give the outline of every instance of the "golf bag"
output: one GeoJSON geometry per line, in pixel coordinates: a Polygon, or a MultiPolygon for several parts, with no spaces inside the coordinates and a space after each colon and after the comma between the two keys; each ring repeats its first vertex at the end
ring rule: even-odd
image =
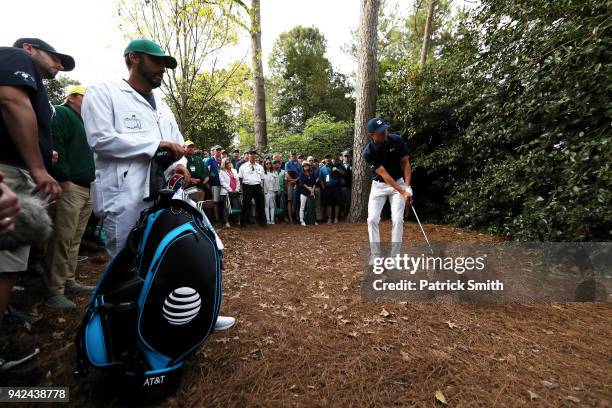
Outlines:
{"type": "Polygon", "coordinates": [[[92,295],[76,338],[77,362],[77,374],[85,373],[88,366],[107,370],[114,391],[124,397],[142,400],[159,398],[173,392],[180,382],[184,359],[198,350],[214,328],[222,298],[221,271],[221,256],[214,231],[207,220],[182,191],[162,190],[155,204],[142,212],[140,219],[130,234],[126,245],[107,266],[92,295]]]}

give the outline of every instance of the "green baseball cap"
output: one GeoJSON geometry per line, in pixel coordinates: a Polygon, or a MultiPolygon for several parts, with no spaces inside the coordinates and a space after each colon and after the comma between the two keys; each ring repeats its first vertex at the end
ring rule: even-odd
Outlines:
{"type": "Polygon", "coordinates": [[[157,43],[147,39],[137,39],[131,41],[127,46],[124,52],[124,56],[128,55],[131,52],[139,52],[150,55],[164,58],[166,63],[166,67],[174,70],[177,66],[177,60],[171,56],[166,54],[157,43]]]}

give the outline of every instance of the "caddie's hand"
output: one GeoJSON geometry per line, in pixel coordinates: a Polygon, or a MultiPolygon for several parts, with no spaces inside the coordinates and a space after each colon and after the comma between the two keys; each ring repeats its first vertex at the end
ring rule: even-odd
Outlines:
{"type": "Polygon", "coordinates": [[[184,178],[184,185],[188,185],[191,181],[191,177],[189,172],[187,168],[182,164],[177,164],[173,172],[173,174],[179,174],[183,176],[184,178]]]}
{"type": "Polygon", "coordinates": [[[167,141],[161,141],[159,145],[159,148],[165,148],[169,150],[176,160],[177,160],[183,157],[185,153],[185,148],[181,145],[180,144],[167,141]]]}
{"type": "Polygon", "coordinates": [[[31,169],[31,175],[33,179],[36,184],[36,187],[33,192],[35,193],[41,191],[44,198],[51,202],[57,200],[61,195],[62,189],[58,182],[44,169],[31,169]]]}

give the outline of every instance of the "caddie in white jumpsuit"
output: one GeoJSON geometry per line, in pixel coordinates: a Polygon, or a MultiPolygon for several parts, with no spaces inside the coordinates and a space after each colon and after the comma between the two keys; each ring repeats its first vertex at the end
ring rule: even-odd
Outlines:
{"type": "Polygon", "coordinates": [[[94,154],[96,179],[91,186],[92,203],[96,214],[104,218],[107,240],[107,250],[111,257],[115,256],[124,245],[130,231],[137,221],[141,212],[152,203],[143,201],[149,192],[145,190],[151,159],[159,147],[167,147],[179,160],[173,166],[173,170],[189,177],[185,165],[186,159],[182,158],[184,141],[171,111],[158,93],[152,91],[159,86],[166,68],[176,68],[176,60],[164,54],[156,43],[146,40],[135,40],[130,43],[125,51],[129,72],[129,79],[111,83],[101,83],[90,87],[83,102],[82,113],[88,141],[94,154]]]}
{"type": "Polygon", "coordinates": [[[373,118],[368,123],[368,131],[372,140],[366,146],[363,151],[363,156],[368,166],[373,171],[373,179],[368,204],[368,219],[367,219],[371,256],[381,256],[379,224],[381,211],[388,197],[391,205],[392,227],[392,256],[398,254],[401,246],[403,235],[403,218],[406,203],[411,203],[413,193],[410,185],[411,181],[411,168],[408,149],[400,136],[389,133],[387,124],[380,118],[373,118]]]}
{"type": "MultiPolygon", "coordinates": [[[[184,141],[172,112],[158,92],[152,92],[161,85],[166,68],[175,69],[178,61],[163,52],[158,44],[146,39],[130,41],[124,52],[125,61],[129,71],[129,79],[116,82],[96,84],[89,87],[82,106],[82,115],[89,144],[94,154],[96,180],[91,185],[91,195],[94,213],[104,219],[107,241],[107,251],[112,258],[123,248],[129,233],[139,219],[140,213],[153,203],[143,199],[149,195],[148,180],[151,160],[158,148],[167,148],[177,160],[168,170],[167,176],[173,172],[184,176],[188,185],[190,177],[184,156],[184,141]]],[[[216,329],[232,327],[236,319],[219,316],[216,329]]]]}

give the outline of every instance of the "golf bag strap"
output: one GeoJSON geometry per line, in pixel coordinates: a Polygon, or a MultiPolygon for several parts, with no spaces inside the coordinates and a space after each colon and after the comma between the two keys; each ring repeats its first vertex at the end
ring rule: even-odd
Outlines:
{"type": "Polygon", "coordinates": [[[85,361],[85,355],[86,351],[84,342],[85,338],[84,334],[86,325],[92,315],[95,308],[93,305],[93,300],[88,306],[85,313],[80,326],[75,337],[76,359],[76,368],[74,374],[75,377],[80,377],[87,374],[87,365],[85,361]]]}
{"type": "Polygon", "coordinates": [[[108,310],[113,310],[119,313],[126,312],[133,309],[137,307],[137,302],[132,301],[124,302],[113,302],[111,296],[99,295],[92,301],[93,309],[98,308],[108,310]]]}

